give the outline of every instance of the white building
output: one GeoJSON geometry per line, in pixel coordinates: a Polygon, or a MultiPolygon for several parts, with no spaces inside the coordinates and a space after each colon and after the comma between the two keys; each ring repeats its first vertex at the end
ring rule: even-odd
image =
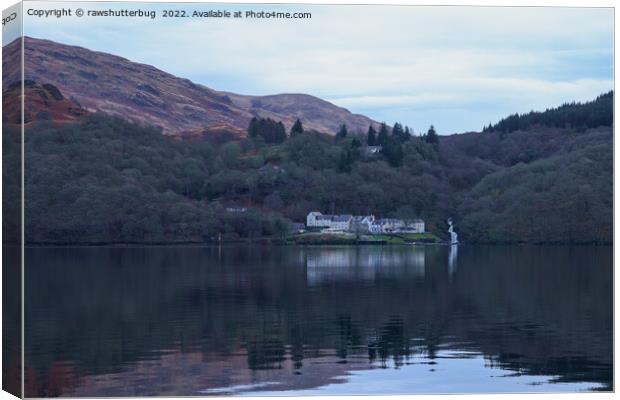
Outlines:
{"type": "Polygon", "coordinates": [[[421,233],[425,232],[425,226],[424,221],[420,219],[406,220],[391,218],[375,219],[374,215],[363,216],[341,215],[325,215],[316,211],[308,213],[306,225],[309,228],[323,228],[330,231],[338,231],[367,232],[375,234],[394,233],[404,232],[405,233],[421,233]]]}
{"type": "Polygon", "coordinates": [[[309,228],[328,228],[334,231],[347,231],[351,229],[351,224],[353,217],[352,215],[323,215],[322,213],[315,211],[308,213],[307,217],[306,226],[309,228]]]}
{"type": "Polygon", "coordinates": [[[330,228],[331,226],[332,215],[323,215],[322,213],[315,211],[308,213],[307,217],[306,226],[309,228],[330,228]]]}
{"type": "Polygon", "coordinates": [[[351,230],[355,232],[370,232],[370,226],[375,219],[374,215],[369,215],[367,216],[353,216],[351,223],[351,230]]]}
{"type": "Polygon", "coordinates": [[[369,232],[374,233],[421,233],[425,232],[425,225],[424,221],[420,219],[406,220],[388,218],[384,219],[379,219],[372,222],[369,227],[369,232]]]}
{"type": "Polygon", "coordinates": [[[421,219],[412,219],[414,220],[409,220],[405,221],[405,226],[404,230],[408,232],[415,233],[424,233],[425,231],[425,222],[421,219]]]}
{"type": "Polygon", "coordinates": [[[404,220],[388,218],[383,219],[376,220],[372,223],[370,231],[373,233],[389,233],[398,232],[402,230],[405,226],[404,220]]]}
{"type": "Polygon", "coordinates": [[[382,233],[381,226],[376,220],[375,222],[373,222],[369,225],[368,230],[371,233],[375,234],[382,233]]]}
{"type": "Polygon", "coordinates": [[[351,227],[352,215],[336,215],[332,217],[332,218],[330,227],[333,229],[343,231],[347,231],[351,230],[351,227]]]}

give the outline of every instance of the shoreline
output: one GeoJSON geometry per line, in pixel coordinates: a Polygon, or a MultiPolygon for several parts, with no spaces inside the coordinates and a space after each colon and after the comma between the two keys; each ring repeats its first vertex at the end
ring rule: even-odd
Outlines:
{"type": "MultiPolygon", "coordinates": [[[[44,243],[26,243],[23,247],[28,248],[117,248],[144,247],[142,248],[155,247],[216,247],[236,245],[257,246],[310,247],[337,247],[378,246],[387,247],[398,246],[396,247],[409,246],[451,246],[450,242],[444,241],[431,243],[423,242],[398,243],[370,242],[341,243],[335,242],[311,243],[286,243],[284,240],[270,241],[264,240],[248,240],[213,242],[109,242],[87,243],[66,242],[44,243]]],[[[460,247],[465,246],[546,246],[563,247],[567,246],[588,247],[611,247],[614,243],[581,243],[559,242],[544,242],[540,243],[528,242],[462,242],[456,245],[460,247]]],[[[18,243],[2,243],[3,247],[21,247],[18,243]]]]}

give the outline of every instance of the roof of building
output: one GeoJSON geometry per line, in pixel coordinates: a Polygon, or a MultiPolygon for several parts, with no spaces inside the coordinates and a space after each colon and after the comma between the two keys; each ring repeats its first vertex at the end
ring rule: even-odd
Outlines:
{"type": "Polygon", "coordinates": [[[373,221],[377,224],[381,224],[394,223],[402,223],[403,221],[403,220],[391,218],[384,218],[373,221]]]}
{"type": "Polygon", "coordinates": [[[323,214],[317,211],[312,211],[307,215],[314,215],[316,220],[322,220],[336,222],[349,222],[347,221],[361,222],[367,220],[374,225],[395,224],[415,224],[424,223],[424,220],[418,218],[414,219],[408,219],[406,220],[394,218],[387,218],[375,219],[374,215],[358,215],[354,216],[349,214],[337,215],[323,214]]]}

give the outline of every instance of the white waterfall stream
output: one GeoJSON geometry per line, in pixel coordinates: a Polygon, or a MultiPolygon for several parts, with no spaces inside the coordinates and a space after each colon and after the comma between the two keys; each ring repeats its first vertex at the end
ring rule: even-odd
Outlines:
{"type": "Polygon", "coordinates": [[[454,231],[453,222],[452,218],[448,218],[447,222],[449,226],[448,232],[450,233],[451,238],[451,244],[453,245],[458,244],[458,234],[454,231]]]}

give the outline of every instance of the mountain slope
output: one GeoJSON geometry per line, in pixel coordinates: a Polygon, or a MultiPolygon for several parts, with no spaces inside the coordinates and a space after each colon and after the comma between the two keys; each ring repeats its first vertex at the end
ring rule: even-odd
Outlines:
{"type": "MultiPolygon", "coordinates": [[[[26,162],[25,187],[26,242],[33,243],[164,243],[213,241],[221,232],[225,239],[280,237],[286,234],[287,221],[303,221],[310,210],[401,218],[423,218],[429,231],[440,234],[446,231],[445,219],[453,217],[459,236],[464,242],[611,243],[613,236],[613,131],[611,126],[584,129],[536,127],[525,131],[475,133],[441,137],[439,143],[428,143],[424,137],[410,137],[402,142],[403,161],[397,165],[388,164],[385,154],[366,154],[352,135],[339,140],[311,132],[288,137],[283,143],[269,144],[250,138],[218,145],[210,141],[177,140],[151,127],[143,127],[101,112],[61,123],[34,120],[26,125],[24,148],[26,162]],[[247,213],[227,212],[229,206],[247,206],[247,213]]],[[[62,93],[34,82],[26,94],[29,98],[40,92],[59,99],[43,110],[61,112],[70,108],[62,93]]],[[[4,148],[17,150],[11,158],[19,162],[21,136],[17,125],[4,123],[4,148]]],[[[19,191],[20,181],[3,170],[6,193],[19,191]]]]}
{"type": "MultiPolygon", "coordinates": [[[[537,157],[536,147],[523,151],[524,159],[486,175],[468,191],[461,194],[457,213],[461,217],[459,229],[467,240],[482,242],[517,242],[600,243],[611,242],[613,235],[613,158],[612,131],[610,127],[601,126],[581,133],[574,133],[567,130],[558,130],[558,136],[564,136],[565,145],[552,152],[546,149],[537,157]]],[[[521,132],[521,138],[538,136],[536,131],[521,132]]]]}
{"type": "MultiPolygon", "coordinates": [[[[101,111],[140,123],[162,127],[165,134],[206,134],[215,127],[220,130],[224,127],[232,133],[243,135],[251,118],[255,116],[268,117],[281,121],[289,128],[296,118],[300,117],[305,127],[327,133],[334,134],[340,124],[345,123],[351,131],[366,131],[369,125],[377,123],[364,116],[353,114],[347,110],[315,97],[302,94],[285,94],[266,96],[248,96],[216,91],[209,88],[169,74],[149,65],[136,63],[120,57],[79,47],[66,45],[50,41],[26,37],[24,45],[25,51],[25,79],[52,84],[68,97],[91,111],[101,111]]],[[[5,68],[3,89],[19,78],[19,69],[5,57],[2,64],[5,68]]],[[[5,54],[18,54],[19,40],[4,47],[5,54]]]]}
{"type": "MultiPolygon", "coordinates": [[[[65,98],[61,92],[54,86],[50,84],[41,84],[27,79],[24,83],[24,121],[27,125],[34,121],[48,120],[57,123],[67,123],[76,122],[81,117],[88,114],[88,111],[84,109],[74,102],[65,98]]],[[[22,86],[17,82],[3,90],[3,123],[14,124],[20,124],[22,120],[21,109],[21,100],[22,86]]]]}

